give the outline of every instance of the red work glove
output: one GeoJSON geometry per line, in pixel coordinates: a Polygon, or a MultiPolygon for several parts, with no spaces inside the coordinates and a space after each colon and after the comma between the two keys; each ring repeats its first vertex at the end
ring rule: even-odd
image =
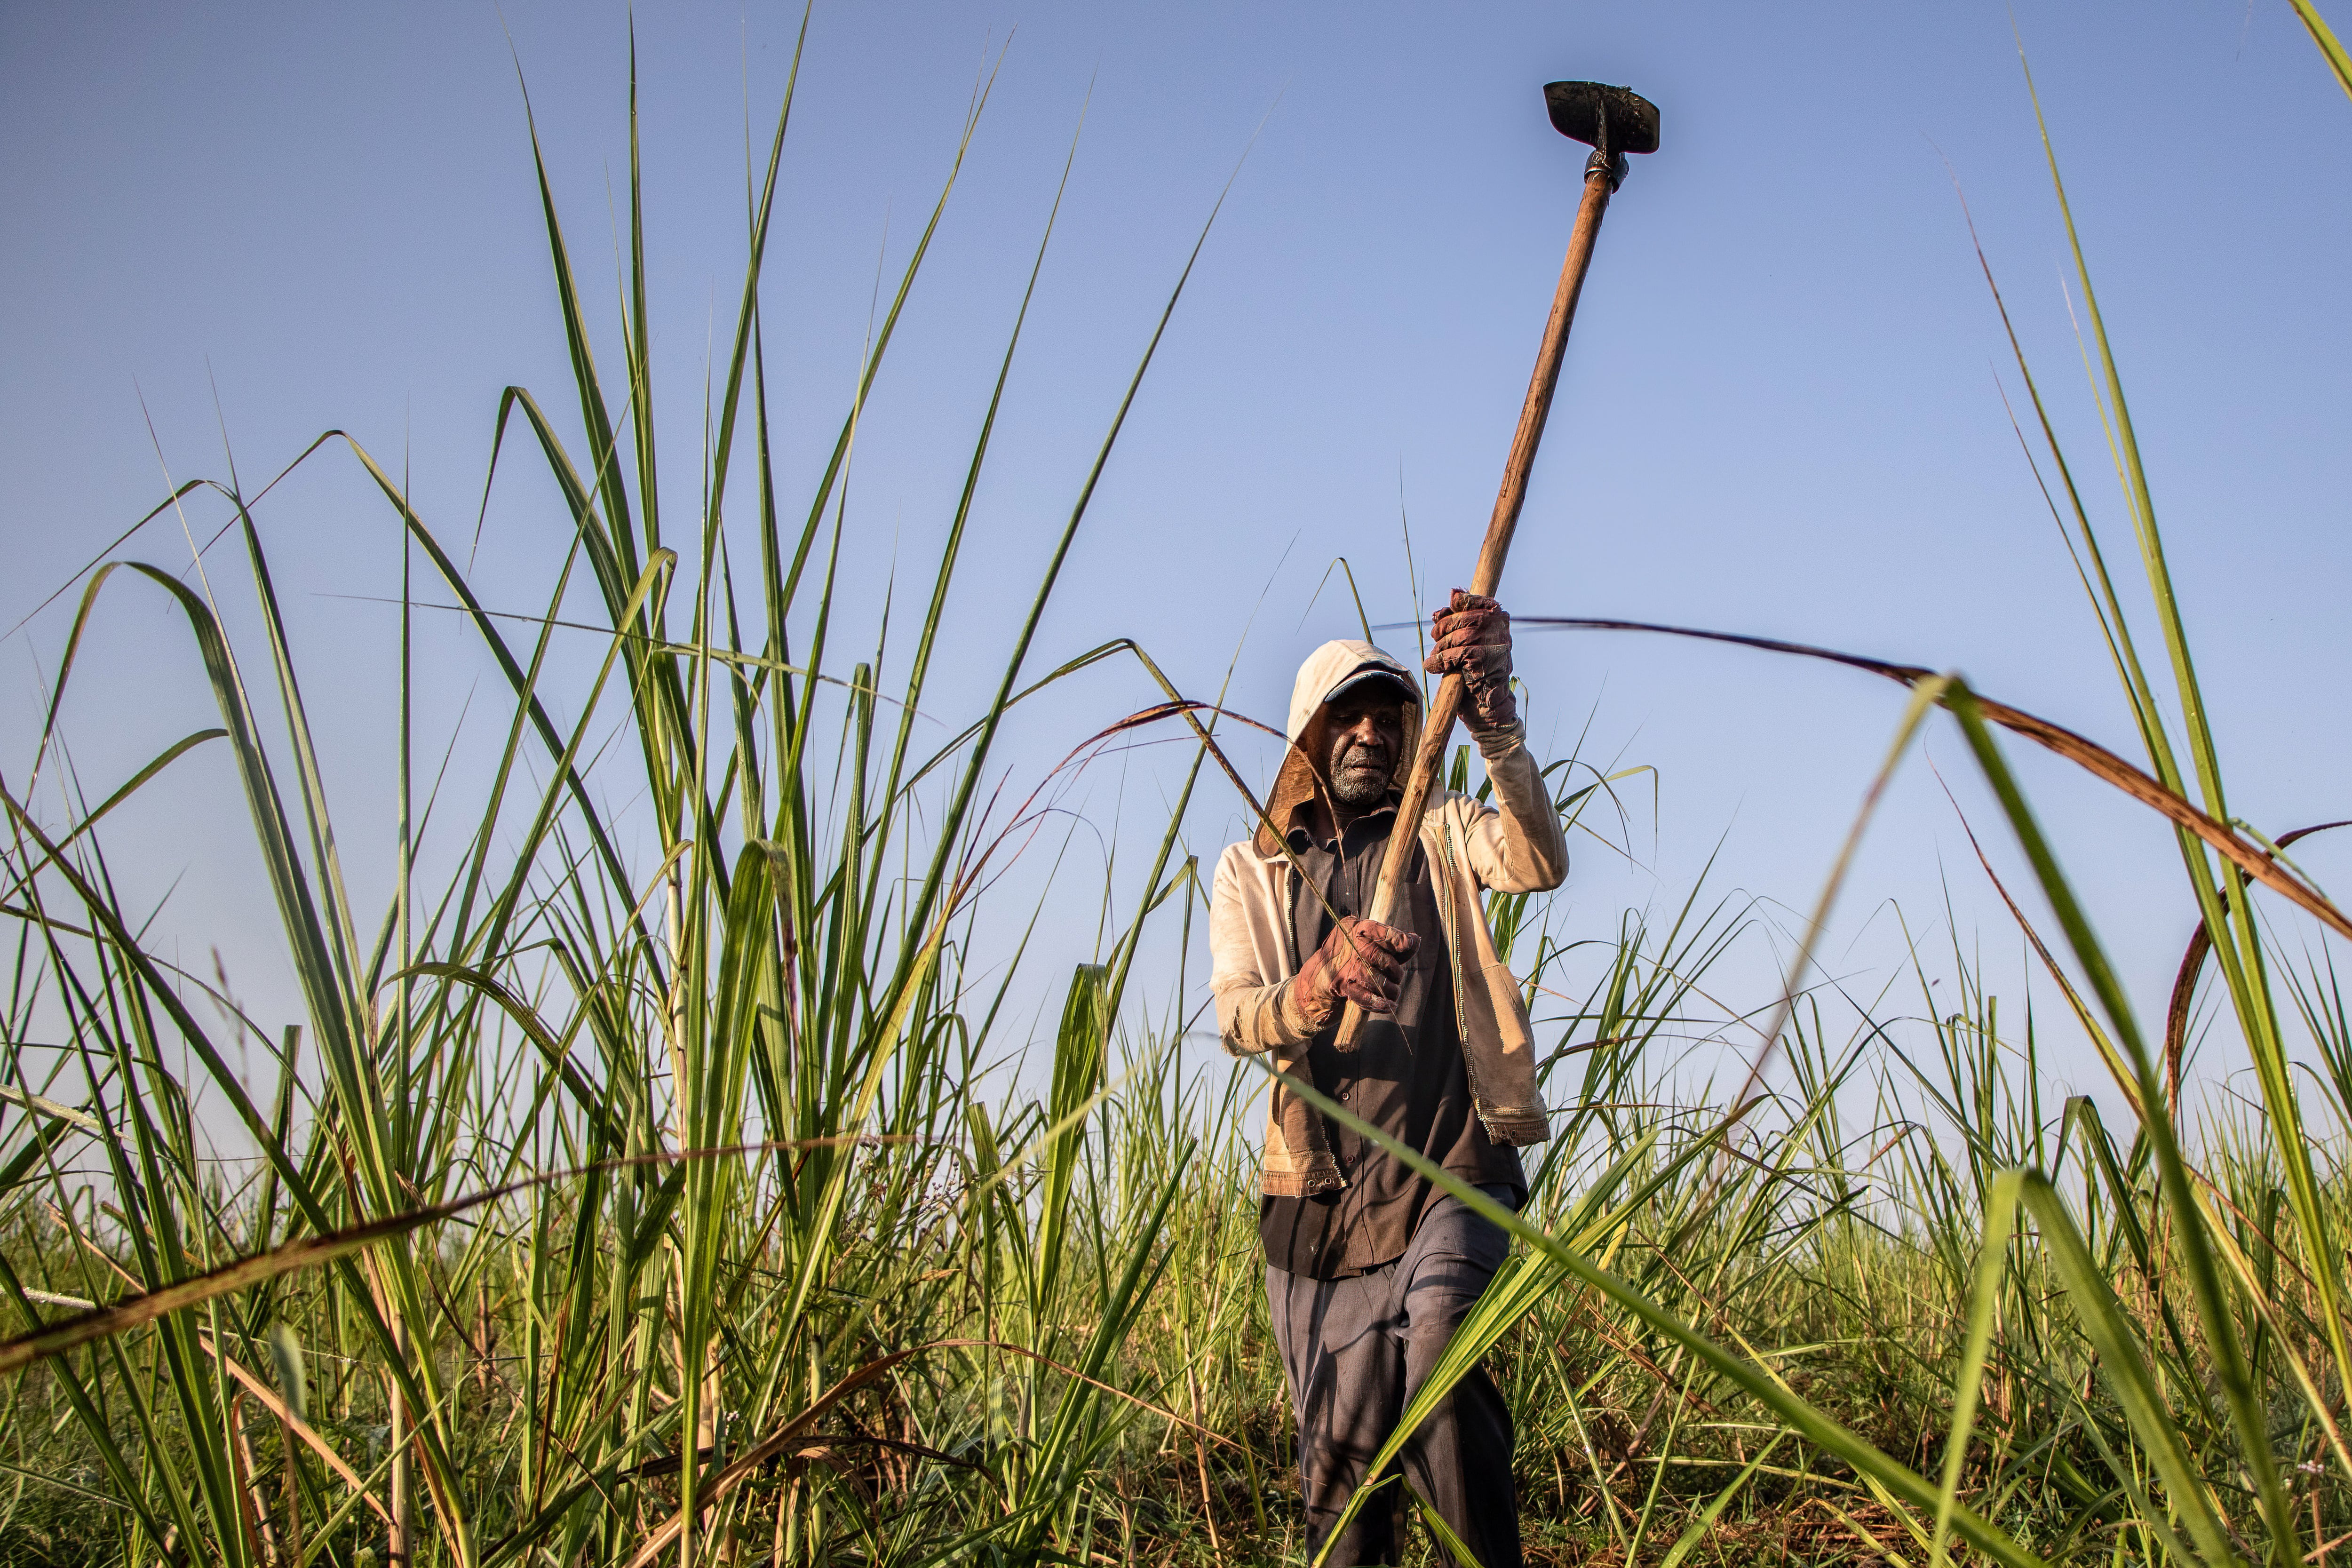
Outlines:
{"type": "Polygon", "coordinates": [[[1291,1000],[1312,1029],[1327,1025],[1343,1001],[1353,1001],[1372,1014],[1392,1014],[1403,981],[1403,961],[1416,951],[1420,936],[1355,917],[1342,917],[1292,982],[1291,1000]]]}
{"type": "Polygon", "coordinates": [[[1517,721],[1517,705],[1509,686],[1513,662],[1508,616],[1493,598],[1454,589],[1449,605],[1433,614],[1433,645],[1423,668],[1433,675],[1458,673],[1464,678],[1465,693],[1465,721],[1473,731],[1504,730],[1517,721]]]}

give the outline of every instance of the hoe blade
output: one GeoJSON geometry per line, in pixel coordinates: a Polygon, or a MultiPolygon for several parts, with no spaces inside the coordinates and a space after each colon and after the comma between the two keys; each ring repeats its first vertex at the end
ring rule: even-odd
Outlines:
{"type": "Polygon", "coordinates": [[[1626,89],[1590,81],[1559,81],[1548,84],[1544,89],[1551,122],[1561,134],[1613,153],[1649,153],[1659,146],[1659,111],[1653,103],[1626,89]]]}

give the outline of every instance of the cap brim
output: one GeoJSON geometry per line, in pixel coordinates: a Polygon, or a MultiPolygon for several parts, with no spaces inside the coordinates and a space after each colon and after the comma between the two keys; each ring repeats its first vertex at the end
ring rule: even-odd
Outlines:
{"type": "Polygon", "coordinates": [[[1391,668],[1375,667],[1360,669],[1349,675],[1327,691],[1322,700],[1326,706],[1345,694],[1375,684],[1390,689],[1401,701],[1408,701],[1419,707],[1422,694],[1412,682],[1391,668]]]}

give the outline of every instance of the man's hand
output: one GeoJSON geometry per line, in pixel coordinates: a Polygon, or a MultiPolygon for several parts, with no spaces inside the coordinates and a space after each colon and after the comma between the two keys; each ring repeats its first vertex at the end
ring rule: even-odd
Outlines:
{"type": "Polygon", "coordinates": [[[1291,1002],[1311,1028],[1322,1028],[1345,1001],[1353,1001],[1371,1014],[1392,1014],[1403,981],[1403,961],[1416,951],[1420,936],[1356,917],[1342,917],[1292,982],[1291,1002]]]}
{"type": "Polygon", "coordinates": [[[1517,721],[1516,700],[1508,686],[1513,664],[1508,615],[1490,597],[1454,589],[1449,605],[1433,614],[1433,645],[1423,668],[1433,674],[1461,674],[1468,700],[1463,718],[1473,731],[1504,730],[1517,721]]]}

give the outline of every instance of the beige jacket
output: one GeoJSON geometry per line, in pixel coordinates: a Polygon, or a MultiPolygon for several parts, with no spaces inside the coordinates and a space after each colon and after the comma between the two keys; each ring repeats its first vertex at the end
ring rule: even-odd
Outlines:
{"type": "MultiPolygon", "coordinates": [[[[1496,952],[1480,899],[1483,890],[1514,893],[1549,890],[1564,881],[1567,867],[1565,835],[1519,725],[1476,737],[1500,811],[1465,794],[1448,794],[1427,807],[1419,826],[1452,963],[1458,1031],[1477,1115],[1492,1140],[1517,1146],[1543,1142],[1549,1134],[1536,1080],[1533,1037],[1517,981],[1496,952]]],[[[1215,870],[1211,919],[1212,984],[1223,1046],[1235,1056],[1266,1054],[1276,1068],[1297,1077],[1307,1058],[1309,1032],[1286,998],[1296,969],[1293,915],[1302,882],[1268,825],[1261,824],[1254,838],[1227,847],[1215,870]]],[[[1302,665],[1294,689],[1286,732],[1293,742],[1267,804],[1267,817],[1286,828],[1318,787],[1316,773],[1297,742],[1334,688],[1370,668],[1393,670],[1419,689],[1404,666],[1370,643],[1349,640],[1326,643],[1302,665]]],[[[1265,1194],[1296,1197],[1346,1185],[1328,1148],[1321,1117],[1278,1082],[1272,1089],[1261,1177],[1265,1194]]],[[[1408,768],[1418,740],[1422,710],[1417,698],[1406,706],[1398,773],[1408,768]]]]}

